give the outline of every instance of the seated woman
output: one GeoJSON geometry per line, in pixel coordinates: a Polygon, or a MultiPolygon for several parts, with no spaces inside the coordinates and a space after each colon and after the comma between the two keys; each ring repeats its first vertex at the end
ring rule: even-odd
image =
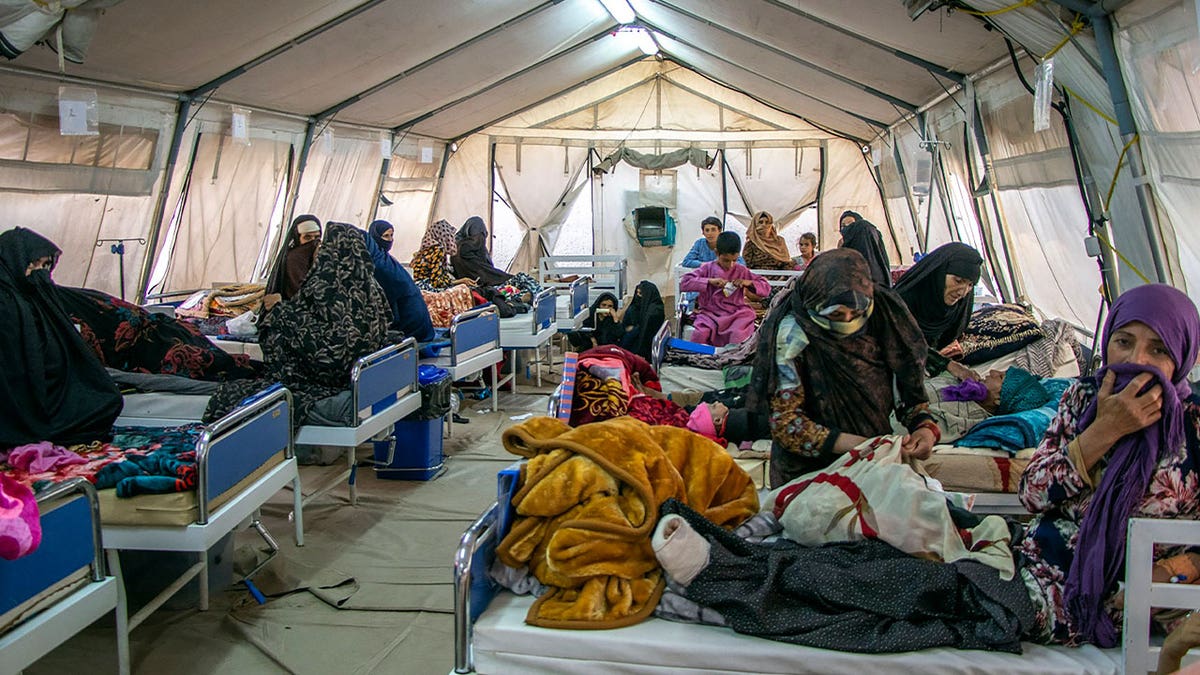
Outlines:
{"type": "MultiPolygon", "coordinates": [[[[291,391],[295,405],[293,419],[295,426],[306,423],[317,402],[338,394],[350,386],[352,366],[357,359],[379,350],[387,344],[388,325],[393,317],[382,289],[374,280],[375,270],[362,231],[348,224],[329,222],[324,240],[310,273],[293,299],[278,306],[262,318],[259,331],[264,360],[264,375],[260,378],[224,382],[210,399],[203,421],[215,420],[237,407],[244,398],[276,382],[281,383],[291,391]]],[[[345,424],[358,413],[347,404],[345,424]]]]}
{"type": "Polygon", "coordinates": [[[454,278],[449,257],[457,253],[455,230],[446,220],[439,220],[429,225],[423,237],[419,248],[412,257],[411,265],[414,282],[421,291],[434,326],[438,328],[449,328],[454,316],[475,306],[475,301],[469,287],[475,283],[474,279],[454,278]]]}
{"type": "Polygon", "coordinates": [[[754,215],[750,226],[747,231],[747,239],[743,253],[746,266],[751,269],[780,270],[793,270],[796,266],[792,259],[784,239],[776,232],[772,214],[761,210],[754,215]]]}
{"type": "Polygon", "coordinates": [[[620,341],[622,347],[647,360],[651,359],[651,348],[655,337],[665,320],[665,307],[657,286],[649,281],[642,281],[636,287],[633,299],[624,311],[621,322],[624,331],[620,341]]]}
{"type": "MultiPolygon", "coordinates": [[[[1035,516],[1015,547],[1027,561],[1020,569],[1038,610],[1034,639],[1077,645],[1088,642],[1104,648],[1119,645],[1121,594],[1128,518],[1197,519],[1200,515],[1196,453],[1200,452],[1200,400],[1191,393],[1187,378],[1200,349],[1200,318],[1192,301],[1180,290],[1156,283],[1125,291],[1112,305],[1103,333],[1103,366],[1094,377],[1081,380],[1067,390],[1045,436],[1020,481],[1021,502],[1035,516]]],[[[1200,554],[1175,546],[1155,548],[1154,582],[1194,582],[1200,575],[1200,554]]]]}
{"type": "Polygon", "coordinates": [[[691,341],[718,347],[741,342],[754,333],[756,312],[746,304],[745,293],[747,288],[759,296],[765,296],[771,291],[767,280],[753,273],[746,267],[736,262],[741,246],[740,238],[734,232],[722,232],[717,239],[718,258],[685,275],[680,282],[680,290],[699,293],[691,341]]]}
{"type": "Polygon", "coordinates": [[[605,292],[600,294],[592,305],[588,316],[583,323],[583,330],[568,332],[568,339],[573,349],[578,352],[582,352],[597,346],[619,344],[624,336],[624,331],[616,308],[617,298],[611,293],[605,292]]]}
{"type": "Polygon", "coordinates": [[[916,320],[929,347],[944,357],[960,356],[962,351],[957,342],[967,326],[974,304],[973,288],[980,278],[983,260],[977,250],[963,243],[953,242],[939,247],[924,257],[906,272],[895,288],[916,320]]]}
{"type": "Polygon", "coordinates": [[[5,375],[0,381],[0,450],[47,440],[63,446],[110,439],[113,422],[122,409],[123,401],[118,389],[82,338],[58,300],[51,277],[61,252],[52,242],[28,229],[17,227],[0,234],[0,315],[5,317],[6,329],[0,332],[0,361],[5,375]]]}
{"type": "Polygon", "coordinates": [[[773,309],[761,328],[747,405],[750,410],[769,410],[773,442],[771,454],[771,485],[780,486],[799,475],[828,465],[838,454],[847,452],[867,438],[891,433],[890,414],[894,408],[898,419],[911,433],[904,440],[904,454],[918,458],[927,458],[940,432],[929,413],[924,387],[925,345],[918,326],[896,294],[873,283],[865,260],[855,251],[839,248],[816,257],[792,292],[773,309]]]}
{"type": "MultiPolygon", "coordinates": [[[[723,221],[713,216],[709,216],[704,219],[701,224],[702,237],[696,241],[679,266],[692,269],[700,267],[704,263],[715,261],[717,257],[716,248],[716,240],[724,228],[723,221]]],[[[744,264],[740,256],[738,262],[744,264]]]]}
{"type": "Polygon", "coordinates": [[[892,284],[889,259],[880,231],[871,223],[865,220],[855,211],[844,211],[839,219],[842,239],[840,247],[852,249],[860,253],[867,262],[872,281],[886,288],[891,288],[892,284]]]}
{"type": "Polygon", "coordinates": [[[374,264],[374,277],[382,289],[391,310],[392,321],[390,327],[420,342],[428,342],[434,339],[434,330],[426,303],[411,276],[389,253],[394,239],[394,226],[386,220],[375,220],[369,227],[365,241],[368,251],[374,264]]]}
{"type": "MultiPolygon", "coordinates": [[[[285,244],[277,256],[269,274],[265,292],[268,296],[277,294],[284,300],[288,300],[296,294],[313,263],[321,236],[321,222],[315,215],[305,214],[295,217],[285,238],[285,244]]],[[[273,305],[274,301],[267,301],[268,308],[273,305]]]]}
{"type": "Polygon", "coordinates": [[[455,274],[461,278],[474,280],[474,286],[483,287],[494,287],[509,301],[515,300],[528,303],[541,291],[541,286],[536,279],[525,273],[510,274],[495,267],[487,247],[488,230],[482,218],[474,215],[466,221],[456,236],[457,253],[451,256],[451,261],[455,274]]]}
{"type": "Polygon", "coordinates": [[[817,253],[817,240],[816,235],[811,232],[802,233],[797,241],[798,248],[800,255],[793,257],[792,259],[798,269],[804,269],[810,263],[817,253]]]}

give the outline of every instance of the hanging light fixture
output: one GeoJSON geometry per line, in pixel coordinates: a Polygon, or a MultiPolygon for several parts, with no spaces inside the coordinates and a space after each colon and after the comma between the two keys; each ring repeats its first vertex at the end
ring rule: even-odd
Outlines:
{"type": "Polygon", "coordinates": [[[636,15],[629,3],[625,0],[599,0],[604,8],[617,23],[621,25],[627,25],[635,21],[636,15]]]}

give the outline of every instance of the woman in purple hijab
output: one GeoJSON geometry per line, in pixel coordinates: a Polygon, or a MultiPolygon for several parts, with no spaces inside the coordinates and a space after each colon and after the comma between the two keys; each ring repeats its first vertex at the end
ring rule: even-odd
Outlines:
{"type": "MultiPolygon", "coordinates": [[[[1037,609],[1037,626],[1030,638],[1073,645],[1089,643],[1108,648],[1118,645],[1122,599],[1117,582],[1123,578],[1127,524],[1129,517],[1197,519],[1200,515],[1200,477],[1193,458],[1200,454],[1200,400],[1192,395],[1186,378],[1200,350],[1200,317],[1187,295],[1166,285],[1146,285],[1129,290],[1114,302],[1103,331],[1103,366],[1094,377],[1083,379],[1065,391],[1058,412],[1020,481],[1020,498],[1034,517],[1015,548],[1025,557],[1019,569],[1037,609]]],[[[1181,547],[1156,550],[1154,581],[1187,583],[1200,578],[1200,556],[1181,547]]]]}

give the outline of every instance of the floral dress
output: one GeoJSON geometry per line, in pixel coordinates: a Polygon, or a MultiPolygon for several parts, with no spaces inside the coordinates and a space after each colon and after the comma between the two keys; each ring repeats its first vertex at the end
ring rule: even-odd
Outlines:
{"type": "Polygon", "coordinates": [[[447,254],[444,248],[438,244],[432,244],[419,249],[414,253],[411,263],[413,279],[421,290],[435,292],[444,290],[454,285],[454,279],[451,273],[447,254]]]}
{"type": "MultiPolygon", "coordinates": [[[[1019,556],[1019,568],[1037,612],[1037,624],[1031,638],[1038,641],[1078,645],[1080,636],[1070,622],[1064,600],[1066,578],[1073,560],[1080,525],[1108,459],[1104,456],[1086,476],[1072,459],[1069,444],[1077,435],[1076,424],[1096,393],[1096,384],[1081,380],[1065,392],[1057,414],[1021,478],[1019,494],[1023,504],[1034,516],[1021,540],[1014,547],[1019,556]]],[[[1196,519],[1200,514],[1197,497],[1200,492],[1200,478],[1191,458],[1200,446],[1200,400],[1193,396],[1184,402],[1186,444],[1179,452],[1160,461],[1151,477],[1147,492],[1131,517],[1178,519],[1196,519]]],[[[1117,589],[1113,588],[1105,603],[1105,609],[1118,627],[1122,624],[1121,611],[1114,606],[1117,589]]],[[[1184,546],[1157,546],[1154,552],[1155,561],[1186,551],[1184,546]]],[[[1155,616],[1164,622],[1167,617],[1155,616]]]]}

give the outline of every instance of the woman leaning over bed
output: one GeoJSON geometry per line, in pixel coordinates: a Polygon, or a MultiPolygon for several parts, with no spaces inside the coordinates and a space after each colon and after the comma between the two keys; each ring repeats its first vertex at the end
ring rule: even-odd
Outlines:
{"type": "MultiPolygon", "coordinates": [[[[1130,517],[1195,519],[1200,515],[1200,479],[1193,461],[1200,448],[1200,399],[1192,396],[1186,378],[1200,347],[1200,318],[1194,305],[1184,293],[1165,285],[1145,285],[1126,292],[1113,305],[1103,332],[1104,366],[1093,378],[1083,379],[1065,392],[1057,414],[1020,481],[1020,498],[1027,509],[1036,515],[1016,548],[1026,559],[1020,570],[1038,608],[1038,638],[1070,644],[1092,643],[1102,647],[1117,646],[1123,596],[1117,585],[1123,574],[1127,522],[1130,517]]],[[[1200,574],[1200,555],[1175,548],[1155,551],[1154,582],[1194,582],[1200,574]]]]}
{"type": "Polygon", "coordinates": [[[974,301],[973,288],[980,278],[983,260],[977,250],[963,243],[952,242],[939,247],[923,258],[907,271],[894,288],[915,318],[930,349],[948,357],[961,356],[962,350],[956,344],[966,328],[971,315],[974,301]]]}
{"type": "Polygon", "coordinates": [[[770,410],[769,422],[773,441],[771,456],[771,485],[777,487],[800,475],[825,466],[867,438],[891,433],[890,413],[894,410],[911,433],[904,441],[904,454],[918,458],[927,458],[940,433],[929,411],[924,388],[925,343],[916,322],[895,293],[872,282],[866,261],[855,250],[839,249],[817,255],[791,293],[771,311],[761,328],[747,404],[748,410],[770,410]]]}

